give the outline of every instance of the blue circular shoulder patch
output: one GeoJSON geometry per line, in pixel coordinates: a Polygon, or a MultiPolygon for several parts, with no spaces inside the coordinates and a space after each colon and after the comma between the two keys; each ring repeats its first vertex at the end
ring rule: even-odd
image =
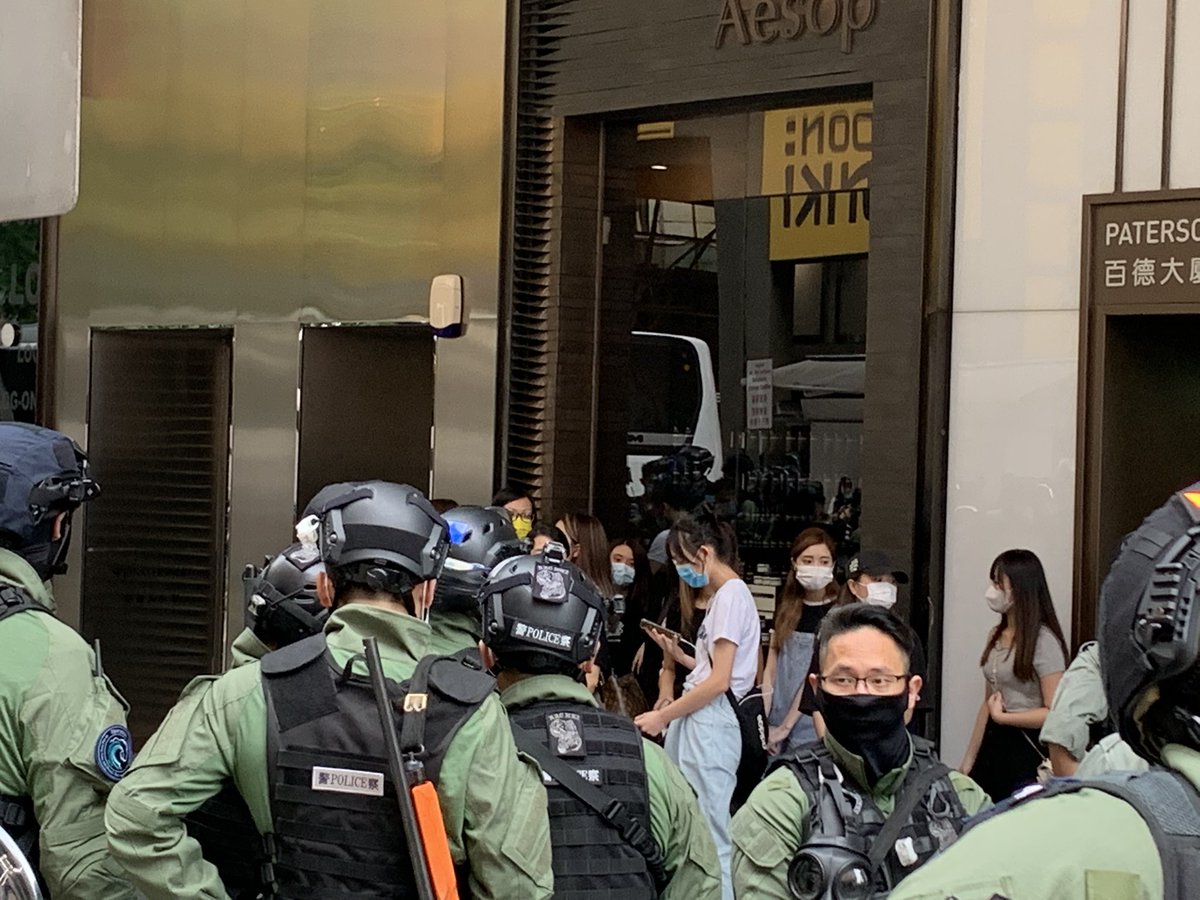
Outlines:
{"type": "Polygon", "coordinates": [[[100,734],[95,747],[95,763],[105,777],[114,782],[118,781],[127,773],[133,758],[132,738],[129,731],[125,725],[116,724],[108,727],[100,734]]]}

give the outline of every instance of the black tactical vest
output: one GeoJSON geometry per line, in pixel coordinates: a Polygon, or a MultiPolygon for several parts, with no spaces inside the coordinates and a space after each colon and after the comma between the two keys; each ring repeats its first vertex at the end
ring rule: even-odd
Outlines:
{"type": "MultiPolygon", "coordinates": [[[[268,771],[274,832],[269,838],[274,896],[280,900],[308,900],[312,898],[402,898],[415,896],[415,886],[374,697],[368,680],[336,665],[320,634],[266,655],[261,662],[268,714],[268,771]]],[[[494,689],[494,680],[466,655],[429,659],[429,702],[424,714],[424,763],[427,777],[436,786],[445,752],[456,732],[494,689]]],[[[388,684],[394,691],[393,708],[401,710],[407,685],[388,684]]]]}
{"type": "MultiPolygon", "coordinates": [[[[532,736],[610,798],[621,802],[633,819],[649,832],[650,825],[648,784],[640,734],[628,719],[587,704],[561,700],[546,700],[508,711],[512,727],[532,736]]],[[[555,891],[558,900],[587,900],[606,897],[615,900],[642,900],[659,896],[646,858],[591,809],[555,783],[547,784],[555,891]]]]}
{"type": "Polygon", "coordinates": [[[199,843],[205,860],[216,867],[226,893],[234,900],[252,900],[265,894],[269,888],[270,871],[265,868],[267,861],[264,844],[245,801],[232,783],[227,783],[221,791],[184,819],[189,836],[199,843]]]}
{"type": "MultiPolygon", "coordinates": [[[[947,772],[935,780],[917,803],[877,873],[877,891],[886,892],[939,851],[954,842],[964,829],[968,817],[947,772]]],[[[822,767],[837,769],[823,742],[815,742],[802,747],[773,766],[786,765],[799,781],[810,801],[810,825],[812,835],[827,833],[821,821],[820,776],[822,767]]],[[[873,801],[869,792],[843,779],[840,787],[851,814],[845,824],[846,837],[867,852],[888,818],[873,801]]],[[[913,736],[913,759],[903,783],[895,794],[897,798],[903,796],[906,788],[931,769],[945,766],[935,756],[931,743],[913,736]]]]}

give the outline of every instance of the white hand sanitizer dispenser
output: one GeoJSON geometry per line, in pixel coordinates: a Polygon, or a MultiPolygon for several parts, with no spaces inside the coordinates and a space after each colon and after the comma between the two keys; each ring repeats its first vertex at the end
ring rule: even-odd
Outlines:
{"type": "Polygon", "coordinates": [[[452,273],[435,276],[431,284],[429,318],[430,324],[435,335],[442,338],[455,338],[463,336],[466,330],[466,315],[463,296],[463,278],[452,273]]]}

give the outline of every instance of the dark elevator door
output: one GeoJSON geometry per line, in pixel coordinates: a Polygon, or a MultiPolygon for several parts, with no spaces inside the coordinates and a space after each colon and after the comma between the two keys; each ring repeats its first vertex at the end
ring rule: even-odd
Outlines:
{"type": "Polygon", "coordinates": [[[1197,362],[1197,349],[1200,345],[1200,314],[1107,316],[1104,366],[1100,496],[1085,501],[1099,504],[1099,558],[1101,578],[1125,534],[1136,527],[1167,495],[1200,479],[1200,366],[1197,362]]]}
{"type": "Polygon", "coordinates": [[[432,460],[431,441],[434,395],[434,339],[427,325],[306,327],[302,333],[297,499],[299,511],[323,485],[339,481],[380,479],[411,484],[427,492],[429,488],[432,460]]]}

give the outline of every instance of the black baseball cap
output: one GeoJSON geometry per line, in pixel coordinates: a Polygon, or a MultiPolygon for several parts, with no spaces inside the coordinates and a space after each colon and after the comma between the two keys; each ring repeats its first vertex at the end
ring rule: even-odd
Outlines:
{"type": "Polygon", "coordinates": [[[893,577],[897,584],[908,584],[909,576],[903,571],[897,568],[886,554],[871,550],[863,550],[851,558],[847,566],[847,577],[854,577],[864,573],[873,577],[889,575],[893,577]]]}

